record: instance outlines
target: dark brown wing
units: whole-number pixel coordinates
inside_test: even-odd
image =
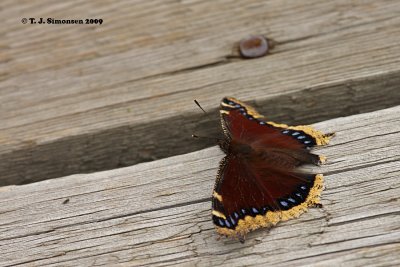
[[[315,175],[291,172],[275,169],[266,168],[262,165],[251,163],[239,157],[231,157],[227,156],[222,163],[219,172],[213,195],[213,221],[216,226],[219,233],[224,235],[243,238],[247,232],[262,227],[272,226],[281,221],[287,220],[298,216],[302,213],[309,207],[319,202],[319,197],[322,190],[323,177],[319,174]]]
[[[220,234],[238,237],[242,240],[246,233],[260,227],[272,226],[281,221],[296,217],[302,213],[310,206],[318,203],[322,187],[323,176],[319,174],[300,173],[296,168],[307,163],[317,164],[324,159],[319,156],[312,154],[309,150],[312,146],[325,144],[329,141],[329,137],[309,126],[290,126],[268,122],[251,107],[233,98],[224,98],[221,103],[221,122],[227,141],[225,149],[227,157],[222,161],[213,194],[213,220]]]
[[[233,139],[241,139],[248,142],[259,140],[260,135],[281,135],[289,137],[284,139],[279,143],[279,147],[283,146],[287,146],[291,147],[295,146],[299,147],[310,148],[317,145],[323,145],[328,144],[332,134],[324,134],[310,126],[305,125],[297,126],[289,126],[285,124],[279,124],[269,121],[268,121],[253,108],[233,98],[226,97],[221,102],[221,122],[226,136]]]

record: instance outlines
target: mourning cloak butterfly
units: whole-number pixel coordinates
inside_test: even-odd
[[[304,212],[311,206],[318,206],[321,193],[323,189],[323,175],[300,172],[297,168],[304,164],[313,164],[317,165],[325,162],[325,157],[313,154],[308,150],[315,146],[326,145],[333,134],[324,134],[308,126],[290,126],[267,121],[251,107],[233,98],[226,97],[221,102],[220,114],[224,137],[219,143],[222,150],[226,153],[226,157],[221,161],[212,197],[212,218],[218,233],[225,236],[237,238],[243,243],[246,233],[261,227],[271,227],[282,221],[297,217]]]

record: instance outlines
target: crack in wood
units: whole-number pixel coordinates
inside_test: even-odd
[[[395,211],[393,212],[382,213],[366,216],[366,217],[351,219],[347,219],[346,221],[338,222],[328,223],[327,227],[338,226],[349,224],[356,222],[360,222],[365,221],[376,218],[380,218],[388,216],[396,215],[400,215],[400,211]]]

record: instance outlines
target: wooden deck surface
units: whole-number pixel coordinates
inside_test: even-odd
[[[288,266],[310,265],[321,266],[400,266],[400,207],[399,203],[400,143],[400,2],[395,0],[381,1],[350,1],[228,0],[206,1],[189,0],[145,1],[21,1],[3,0],[0,4],[0,266],[228,266],[261,265]],[[220,131],[217,111],[220,99],[225,96],[232,96],[253,105],[271,120],[289,124],[314,124],[325,132],[338,132],[332,144],[317,151],[328,156],[329,163],[320,170],[326,174],[326,189],[321,197],[325,209],[313,209],[299,218],[282,224],[270,231],[258,231],[250,234],[244,245],[230,240],[217,240],[210,217],[210,196],[221,152],[211,142],[190,139],[191,133],[215,137]],[[251,60],[240,59],[236,49],[238,41],[251,34],[262,34],[274,40],[275,47],[267,57]],[[102,18],[103,25],[41,25],[21,24],[21,18],[38,18],[75,19]],[[196,98],[209,113],[206,117],[192,102]]]
[[[218,239],[210,217],[210,197],[219,161],[223,155],[217,146],[188,154],[110,171],[77,175],[20,186],[9,186],[1,188],[0,201],[1,224],[0,229],[0,266],[17,266],[27,264],[34,266],[107,266],[113,265],[148,266],[237,266],[257,264],[283,266],[295,266],[313,264],[321,266],[395,266],[400,264],[399,250],[400,190],[398,179],[400,172],[400,128],[400,107],[318,123],[317,128],[338,133],[330,146],[317,150],[328,157],[328,164],[318,169],[326,174],[326,188],[322,196],[323,209],[312,209],[298,219],[280,224],[269,232],[261,230],[251,233],[244,244],[234,240]]]
[[[232,0],[214,1],[121,1],[117,3],[106,1],[73,1],[57,4],[49,0],[37,2],[9,1],[0,2],[0,15],[2,19],[0,47],[2,67],[0,77],[1,98],[0,113],[0,185],[21,184],[70,174],[109,169],[198,150],[211,144],[192,142],[189,137],[197,128],[210,135],[217,133],[216,122],[204,117],[193,104],[193,99],[198,99],[205,108],[215,114],[221,97],[230,96],[255,103],[272,119],[288,123],[311,123],[341,116],[376,110],[400,104],[400,98],[396,96],[400,79],[400,3],[396,1],[327,1],[315,0],[304,2],[275,0],[262,2],[254,0],[244,3]],[[275,40],[277,44],[271,55],[255,60],[240,60],[233,48],[240,39],[254,33],[263,34]],[[20,23],[22,17],[89,18],[103,18],[103,25],[33,25]]]

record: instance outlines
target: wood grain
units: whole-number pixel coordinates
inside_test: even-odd
[[[239,2],[231,0],[211,1],[120,1],[114,4],[107,1],[73,1],[58,3],[48,0],[38,2],[5,0],[0,3],[0,16],[3,20],[0,33],[0,185],[26,183],[70,174],[109,169],[193,151],[212,144],[191,141],[189,136],[194,132],[213,136],[217,131],[215,115],[211,120],[203,116],[193,104],[193,99],[198,99],[205,109],[214,114],[220,99],[226,95],[249,101],[259,106],[261,111],[272,119],[288,123],[308,123],[346,115],[375,110],[399,104],[398,89],[400,73],[400,21],[399,17],[400,5],[399,1],[327,1],[315,0],[304,2],[281,0]],[[275,40],[276,46],[269,56],[254,60],[240,60],[233,48],[240,39],[252,33],[263,34]],[[103,25],[32,25],[19,22],[25,17],[68,19],[103,18]]]
[[[0,193],[0,266],[121,266],[240,266],[263,265],[286,266],[290,265],[341,266],[395,266],[400,264],[398,253],[400,249],[400,207],[399,203],[400,145],[400,106],[389,109],[317,123],[316,127],[326,132],[337,132],[330,145],[315,151],[328,157],[328,164],[315,170],[325,173],[326,188],[322,196],[323,209],[312,209],[298,219],[280,224],[269,232],[262,230],[251,233],[244,245],[232,240],[222,239],[218,241],[210,218],[210,196],[219,161],[223,155],[217,147],[120,169],[89,174],[74,175],[27,185],[2,187]]]

